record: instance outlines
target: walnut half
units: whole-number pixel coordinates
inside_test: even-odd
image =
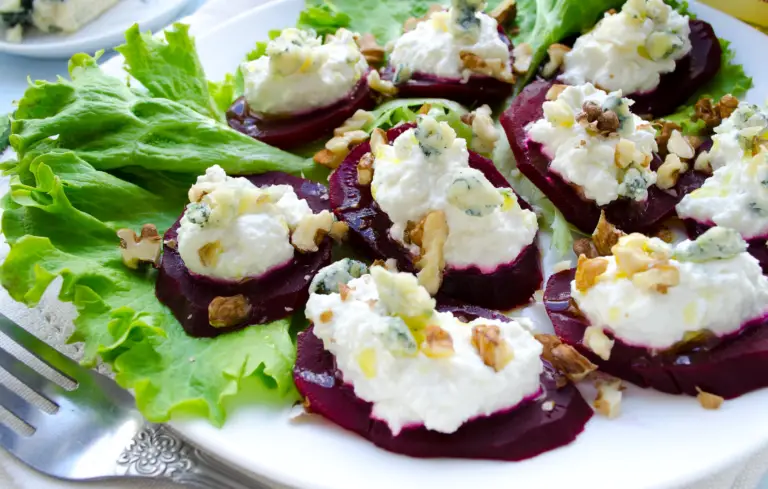
[[[492,368],[497,372],[501,370],[514,359],[514,353],[508,343],[502,338],[499,326],[495,325],[482,325],[477,325],[472,328],[472,344],[483,361],[484,364]]]
[[[564,375],[572,381],[577,382],[582,380],[591,373],[597,370],[597,366],[571,346],[564,343],[555,335],[543,334],[535,334],[534,338],[543,345],[543,350],[542,357],[552,365],[556,370]]]
[[[209,303],[208,312],[210,325],[216,328],[222,328],[234,326],[242,322],[248,318],[251,310],[251,306],[246,297],[241,294],[235,296],[225,297],[220,296],[215,298]]]
[[[128,267],[132,269],[137,269],[140,263],[151,263],[154,267],[158,266],[162,244],[162,238],[159,234],[155,225],[151,224],[145,224],[142,228],[141,232],[139,236],[131,229],[124,228],[117,231],[117,235],[120,239],[120,247],[123,263]]]
[[[617,244],[620,238],[626,234],[607,220],[604,209],[601,213],[600,218],[592,236],[595,247],[600,256],[610,256],[612,247]]]

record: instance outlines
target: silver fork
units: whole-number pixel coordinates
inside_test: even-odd
[[[0,366],[19,381],[56,406],[55,412],[50,414],[31,403],[0,382],[0,405],[35,431],[29,437],[21,434],[0,422],[0,445],[25,464],[40,472],[59,479],[79,481],[119,478],[163,478],[202,489],[267,489],[265,485],[217,460],[183,441],[169,427],[148,423],[135,408],[133,396],[107,377],[77,364],[7,318],[0,313],[0,331],[40,360],[76,384],[75,390],[68,390],[51,381],[0,347]]]

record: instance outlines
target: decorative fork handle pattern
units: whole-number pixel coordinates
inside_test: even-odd
[[[136,436],[117,459],[117,472],[118,476],[131,477],[163,478],[182,484],[201,489],[269,489],[266,485],[242,474],[185,442],[168,428],[161,425],[146,425]]]

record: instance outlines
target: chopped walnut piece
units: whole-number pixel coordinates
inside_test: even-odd
[[[597,278],[607,270],[609,262],[603,258],[598,258],[588,259],[583,255],[579,255],[575,277],[575,283],[578,290],[582,292],[588,291],[597,282]]]
[[[418,24],[427,20],[433,13],[438,12],[444,10],[443,6],[439,4],[433,4],[429,6],[428,10],[425,15],[419,18],[410,18],[405,21],[403,26],[404,28],[404,32],[408,32],[416,28]]]
[[[591,101],[586,101],[582,107],[582,112],[577,115],[576,119],[578,123],[590,131],[606,137],[611,135],[617,132],[620,126],[620,122],[617,114],[611,110],[603,110],[601,106],[595,102]]]
[[[424,218],[419,221],[408,221],[404,233],[404,239],[407,244],[411,244],[422,247],[425,218]]]
[[[739,104],[739,100],[735,97],[730,94],[725,94],[727,95],[722,96],[720,100],[716,105],[719,115],[721,119],[725,119],[731,116],[736,109],[738,108]]]
[[[169,248],[175,250],[177,249],[178,245],[177,240],[173,239],[168,239],[170,240],[165,240],[163,244]]]
[[[355,39],[359,47],[362,54],[370,66],[377,66],[383,64],[386,52],[384,47],[379,46],[374,35],[367,33]]]
[[[702,407],[708,410],[716,410],[720,408],[724,402],[724,398],[720,396],[714,394],[708,393],[702,390],[698,387],[695,388],[698,392],[697,399]]]
[[[695,151],[691,144],[683,136],[679,130],[673,130],[667,143],[667,150],[668,152],[676,155],[682,159],[690,159],[694,157]]]
[[[162,244],[162,238],[158,233],[157,228],[152,224],[143,225],[139,236],[131,229],[124,228],[117,231],[117,235],[120,240],[119,246],[124,264],[131,269],[137,269],[140,263],[150,263],[154,266],[158,266]]]
[[[547,50],[549,57],[549,61],[544,66],[541,73],[545,78],[549,78],[555,75],[563,64],[566,54],[571,51],[570,47],[563,44],[556,43],[549,46]]]
[[[695,161],[694,166],[694,170],[704,173],[708,174],[712,174],[713,170],[711,164],[711,154],[707,151],[702,151],[698,156]]]
[[[201,263],[204,267],[215,266],[218,261],[219,256],[223,250],[220,240],[215,241],[207,243],[198,250],[198,255]]]
[[[673,231],[666,227],[662,227],[656,232],[655,236],[665,242],[670,244],[674,242],[674,235]]]
[[[367,81],[371,89],[385,96],[393,96],[397,95],[398,91],[397,87],[390,81],[381,79],[379,72],[375,70],[371,70],[367,77]]]
[[[428,325],[424,331],[425,338],[419,350],[424,353],[427,357],[434,358],[443,358],[451,356],[455,353],[452,337],[448,332],[437,325]]]
[[[497,372],[502,370],[508,363],[514,359],[514,353],[508,343],[502,338],[500,328],[496,325],[484,325],[480,324],[472,327],[472,344],[483,361],[484,364],[492,368]]]
[[[368,134],[362,130],[353,130],[346,132],[340,136],[336,136],[332,138],[325,144],[325,148],[314,155],[313,160],[318,164],[333,169],[337,168],[349,153],[352,147],[364,141],[368,138]]]
[[[346,241],[348,234],[349,230],[349,226],[346,222],[342,221],[334,221],[329,232],[329,236],[335,241],[340,243]]]
[[[331,151],[327,149],[323,149],[313,155],[313,161],[318,164],[326,167],[332,169],[336,169],[341,163],[344,157],[340,157]]]
[[[610,358],[610,354],[615,342],[606,335],[600,327],[590,326],[585,329],[582,343],[599,357],[607,362]]]
[[[583,380],[588,375],[596,370],[598,367],[582,355],[573,347],[562,342],[557,336],[548,334],[534,334],[535,339],[540,342],[543,346],[542,358],[550,363],[556,370],[564,375],[572,381],[577,382]]]
[[[208,310],[209,324],[214,327],[221,328],[234,326],[246,320],[250,314],[251,306],[246,297],[241,294],[228,297],[215,297],[209,304]]]
[[[373,168],[374,158],[372,153],[368,152],[362,156],[357,166],[357,179],[359,185],[367,186],[371,184],[373,177]]]
[[[654,124],[658,132],[656,139],[657,145],[659,149],[659,153],[661,157],[665,157],[668,154],[667,145],[674,131],[679,131],[682,129],[679,124],[672,122],[662,120],[655,123]]]
[[[616,418],[620,413],[620,409],[622,398],[622,381],[619,379],[613,379],[609,380],[601,380],[597,381],[596,385],[598,392],[593,404],[596,412],[610,419]]]
[[[483,105],[470,113],[470,124],[472,128],[473,136],[471,144],[471,149],[479,153],[492,153],[499,138],[499,134],[493,122],[491,108],[487,105]]]
[[[334,221],[333,215],[327,210],[320,211],[320,213],[309,215],[301,220],[291,235],[291,242],[295,249],[303,253],[311,252],[315,252],[319,250],[319,245],[323,239],[330,231]]]
[[[592,240],[600,256],[607,256],[611,255],[611,248],[618,243],[619,239],[626,234],[609,222],[605,215],[604,209],[601,213],[598,223],[592,235]]]
[[[666,294],[669,288],[678,285],[680,281],[679,269],[673,265],[663,264],[659,264],[645,271],[633,274],[631,278],[634,285],[645,290],[652,290],[662,294]]]
[[[717,109],[713,106],[712,99],[707,97],[703,97],[696,102],[694,107],[695,113],[693,119],[694,121],[703,120],[707,128],[712,129],[721,123],[721,118]]]
[[[567,87],[567,85],[559,84],[555,84],[547,91],[546,98],[547,101],[553,101],[557,99],[560,95]]]
[[[353,116],[349,118],[340,126],[334,130],[334,137],[341,137],[348,133],[354,131],[361,130],[368,124],[374,121],[374,116],[372,112],[367,111],[360,109],[358,109]]]
[[[372,133],[370,139],[370,147],[373,154],[377,155],[382,147],[388,144],[388,140],[386,132],[380,128],[376,128]]]
[[[503,0],[490,12],[490,16],[494,18],[500,26],[515,19],[517,12],[516,0]]]
[[[432,295],[436,294],[440,287],[445,266],[444,253],[444,247],[447,240],[449,229],[444,211],[432,211],[424,218],[423,232],[420,258],[416,265],[420,270],[417,276],[420,285],[424,286],[427,291]]]
[[[681,160],[675,153],[669,153],[664,162],[657,170],[657,179],[656,184],[658,188],[665,190],[674,188],[680,175],[688,170],[688,165]]]
[[[600,255],[594,242],[589,238],[581,238],[574,241],[573,246],[573,250],[577,257],[580,256],[584,256],[590,259],[599,257]]]
[[[513,71],[518,74],[524,74],[528,72],[532,64],[534,51],[532,45],[527,43],[518,43],[513,50],[513,56],[514,60],[513,65]]]
[[[506,69],[507,60],[495,59],[485,59],[469,51],[460,51],[460,58],[464,67],[471,72],[480,74],[492,77],[504,82],[512,84],[515,83],[515,76]]]

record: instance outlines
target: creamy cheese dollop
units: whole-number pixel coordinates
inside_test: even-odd
[[[397,70],[398,77],[406,78],[411,74],[418,72],[449,78],[458,78],[469,76],[461,59],[461,52],[471,53],[485,60],[493,59],[501,61],[507,74],[511,72],[509,47],[499,36],[497,21],[481,11],[485,1],[471,0],[454,0],[453,5],[449,10],[432,13],[427,20],[418,24],[416,28],[403,34],[394,44],[389,63]]]
[[[282,31],[280,35],[268,43],[265,55],[253,61],[242,64],[240,69],[244,76],[245,96],[250,109],[257,113],[278,115],[318,108],[332,104],[347,95],[357,84],[369,68],[355,41],[353,33],[342,28],[334,35],[327,35],[325,43],[314,32],[289,28]]]
[[[535,213],[521,208],[516,196],[511,189],[496,189],[481,172],[470,167],[466,140],[457,137],[455,132],[446,122],[439,122],[431,116],[421,116],[415,128],[406,130],[390,145],[383,145],[374,156],[374,174],[371,187],[373,196],[381,209],[386,212],[393,223],[390,233],[393,238],[401,243],[406,244],[405,232],[409,222],[417,223],[432,211],[444,210],[449,231],[444,250],[446,264],[454,269],[475,266],[483,270],[491,271],[499,265],[512,262],[535,238],[538,227]]]
[[[702,187],[686,195],[677,206],[678,215],[683,218],[691,218],[704,223],[711,223],[736,229],[747,239],[768,235],[768,107],[762,109],[756,105],[741,103],[731,116],[723,121],[715,130],[712,147],[707,157],[714,171]]]
[[[565,57],[561,80],[566,83],[576,85],[589,82],[609,91],[621,90],[626,94],[649,92],[659,85],[661,75],[675,70],[676,62],[688,54],[691,50],[689,18],[681,15],[661,0],[628,0],[619,13],[607,13],[592,31],[578,38],[573,48]]]
[[[260,275],[291,260],[294,255],[294,249],[290,240],[291,233],[303,220],[314,214],[306,201],[298,197],[290,185],[275,185],[259,188],[246,179],[229,177],[220,166],[216,165],[207,169],[205,175],[198,177],[197,182],[189,191],[190,201],[181,220],[177,238],[177,249],[187,268],[194,273],[223,279],[236,280]]]
[[[579,187],[586,198],[593,200],[599,205],[605,205],[621,197],[625,197],[640,201],[647,199],[647,189],[656,182],[656,174],[649,168],[654,152],[658,150],[655,131],[650,124],[629,111],[633,101],[622,98],[621,92],[607,93],[587,83],[582,85],[566,87],[554,100],[543,103],[544,117],[530,124],[526,129],[531,142],[541,143],[543,151],[551,160],[550,169],[568,182]],[[581,118],[587,103],[597,104],[603,111],[610,110],[617,114],[620,124],[618,131],[607,135],[599,133]]]
[[[721,336],[737,332],[749,321],[760,318],[768,313],[768,282],[755,258],[746,252],[746,244],[735,231],[726,228],[714,227],[694,241],[685,241],[675,247],[658,239],[635,234],[622,238],[614,248],[612,256],[597,258],[607,262],[606,270],[597,276],[594,284],[585,290],[579,287],[579,272],[571,287],[571,294],[581,312],[589,321],[591,325],[611,332],[624,343],[661,351],[706,331]],[[653,285],[668,284],[659,289]]]
[[[385,421],[395,435],[408,426],[423,425],[428,429],[451,434],[469,420],[511,408],[539,393],[543,364],[540,358],[542,346],[529,332],[530,322],[524,319],[508,322],[480,318],[465,324],[450,313],[436,312],[434,301],[413,275],[388,271],[375,265],[369,274],[350,280],[341,293],[311,294],[306,308],[307,317],[314,323],[314,333],[334,356],[345,382],[352,385],[358,397],[373,404],[372,417]],[[494,367],[487,364],[472,340],[475,327],[498,329],[500,346],[506,353]],[[440,348],[433,344],[427,332],[439,328]]]

